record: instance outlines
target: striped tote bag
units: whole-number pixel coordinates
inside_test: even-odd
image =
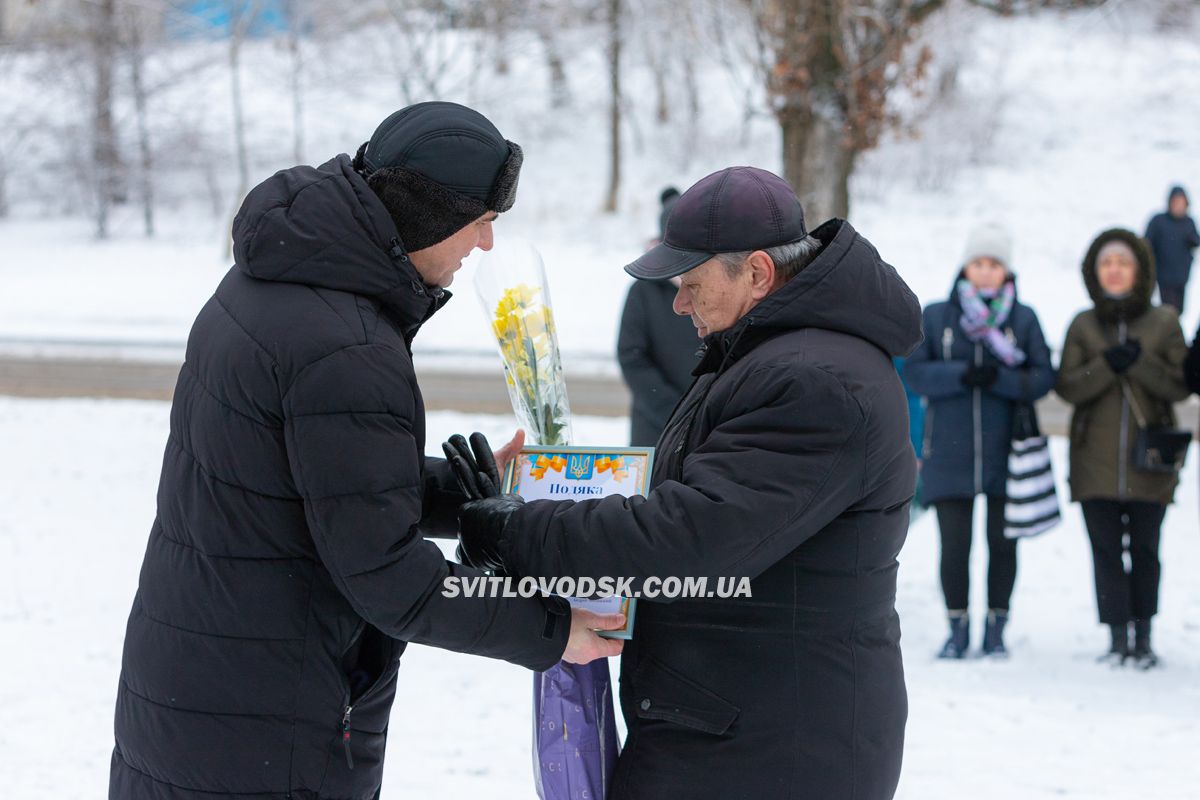
[[[1061,516],[1047,437],[1041,433],[1033,404],[1018,404],[1014,412],[1013,435],[1008,463],[1005,515],[1005,537],[1012,539],[1036,536],[1054,528],[1061,520]]]

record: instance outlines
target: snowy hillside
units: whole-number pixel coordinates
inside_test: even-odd
[[[930,25],[925,36],[959,64],[956,90],[943,101],[916,101],[908,115],[921,126],[919,139],[902,131],[865,158],[852,188],[852,221],[902,273],[925,302],[946,295],[967,230],[977,218],[999,219],[1014,228],[1021,295],[1041,314],[1048,339],[1057,347],[1073,314],[1087,302],[1076,268],[1093,234],[1115,224],[1142,230],[1174,181],[1200,189],[1200,53],[1193,30],[1155,31],[1147,3],[1127,0],[1093,11],[1010,19],[960,9]],[[607,175],[602,52],[582,39],[569,76],[576,97],[570,110],[548,114],[541,63],[519,46],[507,77],[482,70],[447,82],[446,98],[474,103],[527,150],[518,203],[498,224],[499,235],[519,235],[537,244],[545,259],[561,324],[562,345],[570,353],[609,356],[628,279],[621,270],[656,232],[658,190],[669,182],[684,187],[708,172],[738,162],[779,170],[778,129],[766,114],[743,120],[742,95],[754,86],[748,76],[721,64],[713,54],[698,62],[704,93],[698,126],[681,109],[666,126],[655,123],[648,65],[633,60],[627,82],[630,110],[620,214],[598,213]],[[0,224],[0,337],[184,340],[192,318],[228,265],[224,244],[231,207],[214,216],[198,169],[178,167],[167,184],[172,206],[156,242],[140,236],[140,212],[133,204],[118,211],[114,241],[95,243],[88,220],[14,199],[14,217]],[[385,68],[383,45],[369,38],[351,53],[332,47],[308,103],[308,153],[316,164],[365,140],[377,122],[402,103],[391,82],[353,82],[371,67]],[[275,46],[260,42],[248,53],[252,140],[259,179],[288,164],[287,102],[279,78],[287,64]],[[489,350],[468,263],[456,282],[460,296],[432,321],[417,342],[418,349]],[[195,114],[197,91],[213,128],[228,106],[226,83],[211,69],[157,101],[182,114]],[[232,165],[220,139],[208,143],[224,200],[231,199]],[[1184,319],[1189,338],[1200,313],[1198,301]],[[44,185],[48,176],[38,171],[29,184]]]

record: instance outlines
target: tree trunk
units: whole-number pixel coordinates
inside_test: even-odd
[[[257,2],[252,1],[231,19],[229,47],[229,60],[231,84],[231,96],[238,180],[234,196],[234,203],[230,215],[230,227],[238,209],[249,190],[250,179],[245,127],[244,107],[240,67],[241,47],[257,12]],[[232,239],[227,239],[227,256],[231,255],[233,244]]]
[[[293,155],[295,164],[305,164],[304,154],[305,150],[303,112],[303,54],[301,48],[299,22],[293,15],[297,13],[299,3],[291,3],[289,13],[289,25],[288,44],[292,66],[290,78],[291,82],[293,121]]]
[[[845,134],[845,124],[840,115],[815,113],[810,109],[802,106],[779,110],[778,117],[782,129],[784,177],[797,193],[804,207],[807,226],[810,230],[831,217],[846,218],[849,213],[849,197],[848,186],[856,155],[851,150]]]
[[[554,110],[562,109],[568,106],[571,100],[571,93],[561,52],[555,39],[554,34],[548,25],[538,24],[537,35],[542,45],[547,68],[550,80],[550,108]],[[540,12],[543,16],[547,11],[542,9]]]
[[[682,57],[682,67],[686,92],[690,125],[698,127],[700,123],[701,107],[701,96],[696,71],[696,66],[690,54],[684,53]]]
[[[216,159],[212,158],[204,158],[202,164],[201,171],[211,207],[212,217],[215,221],[220,218],[224,207],[220,185],[215,167]]]
[[[670,122],[670,105],[667,84],[667,65],[669,57],[663,48],[658,47],[655,41],[655,31],[652,29],[642,36],[641,46],[652,74],[654,86],[655,100],[655,120],[660,125],[664,125]]]
[[[832,217],[845,218],[849,212],[848,183],[856,155],[848,129],[844,98],[838,82],[845,79],[837,45],[842,22],[838,5],[814,0],[787,0],[783,5],[783,15],[775,21],[777,43],[774,72],[776,111],[782,134],[784,177],[796,192],[804,206],[806,221],[810,230]]]
[[[131,76],[134,98],[141,167],[140,173],[141,193],[143,205],[144,231],[147,237],[153,237],[155,233],[153,177],[153,160],[149,131],[147,101],[148,101],[143,72],[145,59],[141,27],[142,23],[137,9],[132,9],[129,17]]]
[[[611,213],[617,211],[621,174],[621,142],[620,138],[621,116],[620,51],[620,34],[621,0],[608,0],[610,95],[610,175],[607,197],[604,207],[605,212]]]
[[[240,55],[241,43],[235,39],[231,39],[229,55],[230,59],[231,92],[235,145],[235,152],[238,175],[236,197],[239,202],[248,190],[249,178],[249,170],[246,140],[240,68]]]
[[[504,76],[510,72],[509,47],[509,11],[505,3],[493,1],[489,4],[492,14],[492,23],[491,28],[494,44],[494,69],[497,75]]]
[[[95,8],[94,49],[95,82],[93,98],[93,162],[96,179],[96,236],[101,239],[108,238],[111,210],[118,196],[119,157],[117,151],[113,107],[114,85],[114,63],[117,49],[116,0],[101,0]]]

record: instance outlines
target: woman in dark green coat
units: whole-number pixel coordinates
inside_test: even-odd
[[[1112,644],[1102,660],[1120,665],[1132,656],[1139,668],[1148,669],[1158,664],[1150,644],[1151,619],[1157,611],[1160,565],[1158,556],[1161,525],[1177,483],[1177,475],[1139,471],[1132,462],[1139,426],[1175,425],[1172,404],[1188,397],[1181,368],[1188,352],[1176,311],[1169,306],[1151,306],[1155,277],[1152,257],[1144,241],[1128,230],[1115,229],[1102,232],[1090,246],[1083,263],[1083,279],[1095,306],[1077,315],[1067,333],[1056,386],[1057,393],[1074,407],[1070,432],[1070,487],[1073,500],[1080,502],[1092,547],[1099,619],[1111,628]],[[1124,569],[1123,549],[1128,548],[1131,570]],[[1130,623],[1135,630],[1131,650],[1129,632]]]

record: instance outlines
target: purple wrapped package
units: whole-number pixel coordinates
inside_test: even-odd
[[[608,659],[598,659],[584,666],[562,662],[546,671],[534,675],[534,769],[537,792],[540,800],[605,800],[619,751]]]

